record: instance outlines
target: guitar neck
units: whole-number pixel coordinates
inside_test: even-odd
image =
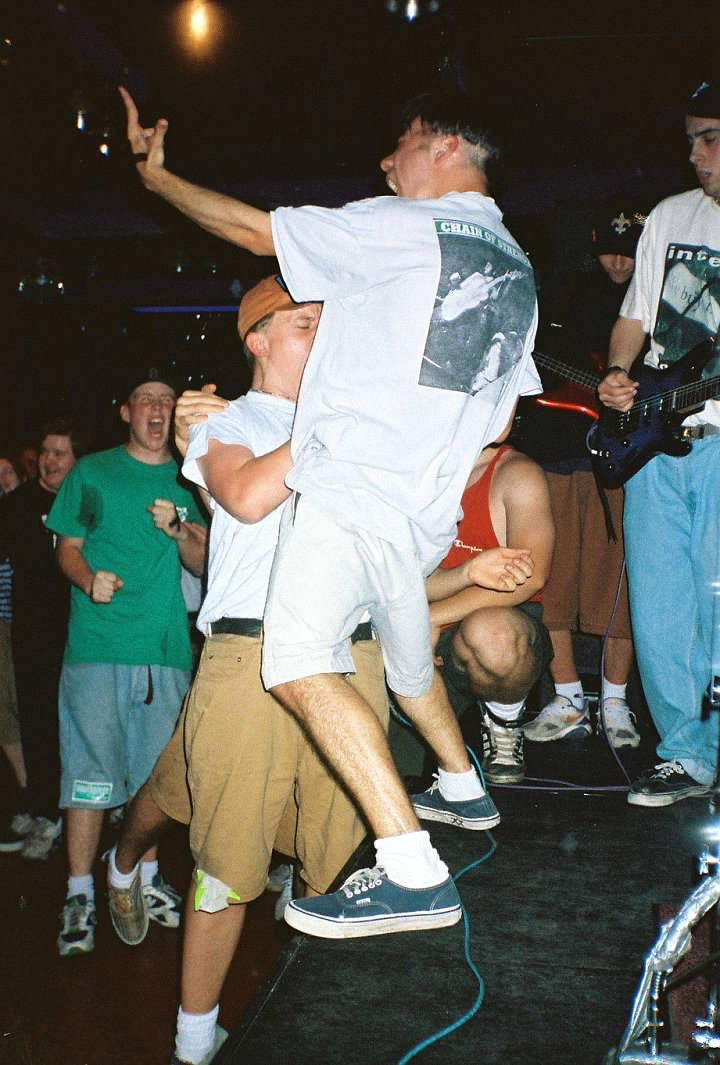
[[[649,404],[665,408],[670,412],[681,413],[695,409],[708,400],[720,395],[720,375],[707,379],[689,383],[664,392],[660,392],[644,401],[636,401],[628,413],[643,410]]]
[[[533,351],[533,358],[536,364],[555,373],[567,380],[574,382],[591,391],[595,390],[600,380],[599,376],[591,372],[572,367],[552,356],[547,355],[538,351]]]

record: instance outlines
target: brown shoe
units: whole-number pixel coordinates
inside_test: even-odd
[[[136,945],[143,941],[147,933],[149,924],[149,918],[142,890],[140,866],[139,865],[132,883],[128,889],[117,888],[111,884],[108,872],[108,901],[111,920],[114,929],[119,938],[128,945]]]

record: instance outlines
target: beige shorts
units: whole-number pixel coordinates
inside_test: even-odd
[[[611,617],[624,557],[623,519],[623,488],[605,490],[618,542],[609,542],[602,505],[593,475],[587,471],[577,471],[569,474],[547,474],[551,505],[556,529],[555,547],[550,574],[542,593],[544,623],[549,630],[576,630],[595,635],[604,635]],[[626,577],[623,573],[617,606],[610,636],[631,639]]]
[[[21,736],[20,732],[11,641],[11,628],[10,623],[0,620],[0,744],[15,744],[20,743]]]
[[[262,686],[260,678],[261,639],[220,634],[206,639],[196,677],[188,694],[177,729],[159,759],[150,779],[151,794],[162,810],[174,819],[190,825],[190,845],[197,867],[229,886],[243,903],[257,897],[264,890],[273,849],[298,860],[301,877],[315,890],[324,893],[365,836],[366,827],[353,803],[324,765],[292,716]],[[381,651],[375,639],[353,644],[352,652],[357,673],[347,678],[374,709],[385,730],[389,719]]]

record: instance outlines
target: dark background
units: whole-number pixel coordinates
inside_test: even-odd
[[[587,219],[597,201],[620,193],[647,204],[694,184],[681,124],[685,101],[698,82],[720,76],[717,4],[678,5],[652,0],[634,6],[617,0],[591,4],[418,0],[418,18],[403,18],[404,0],[273,0],[263,3],[228,0],[205,5],[213,33],[202,48],[190,44],[186,29],[192,2],[121,0],[14,0],[0,5],[1,219],[4,251],[0,265],[1,358],[0,441],[31,437],[46,417],[63,409],[81,417],[98,443],[111,442],[127,366],[172,362],[180,384],[195,386],[212,379],[230,396],[247,385],[231,310],[246,287],[274,266],[207,236],[141,189],[125,151],[124,112],[114,87],[122,81],[134,92],[149,125],[160,113],[169,119],[168,166],[190,179],[240,196],[262,207],[307,202],[332,204],[385,191],[377,164],[398,134],[393,115],[408,96],[439,83],[458,86],[482,100],[506,141],[507,176],[497,196],[512,230],[533,259],[540,283],[554,271],[582,266],[589,256]],[[85,131],[75,128],[79,110],[84,111]]]

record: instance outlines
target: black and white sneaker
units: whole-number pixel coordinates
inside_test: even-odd
[[[702,785],[689,775],[678,761],[660,763],[653,768],[644,772],[633,784],[627,796],[628,803],[648,807],[661,807],[671,805],[686,798],[707,796],[710,792],[711,786]]]
[[[151,882],[142,886],[142,890],[145,906],[149,919],[156,923],[168,928],[178,928],[181,919],[183,901],[182,897],[171,885],[166,882],[160,873],[156,873]]]
[[[517,784],[525,778],[526,767],[524,759],[524,731],[517,721],[506,722],[494,717],[488,708],[481,702],[477,704],[481,715],[481,725],[483,749],[482,771],[487,782],[499,784]]]

